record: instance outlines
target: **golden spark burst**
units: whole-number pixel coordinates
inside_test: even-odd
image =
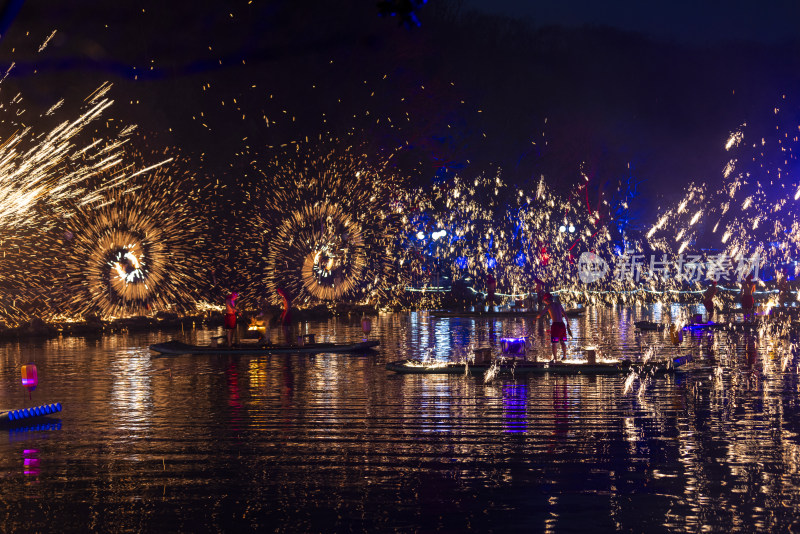
[[[198,266],[203,263],[199,258],[205,243],[205,222],[197,213],[201,191],[189,176],[175,177],[173,168],[165,165],[157,169],[145,179],[127,181],[125,188],[118,187],[105,191],[93,203],[77,205],[64,221],[62,261],[66,275],[60,294],[60,307],[77,316],[96,314],[105,318],[152,314],[159,311],[184,312],[193,308],[202,289]]]
[[[391,205],[392,196],[397,193],[401,182],[388,166],[388,160],[376,164],[352,147],[325,149],[307,145],[283,153],[258,170],[260,177],[251,185],[252,215],[246,218],[251,222],[245,262],[247,283],[263,293],[264,297],[275,303],[279,302],[278,288],[288,291],[298,305],[320,302],[379,300],[391,283],[394,252],[392,247],[399,219]],[[324,147],[330,142],[322,139],[319,147]]]

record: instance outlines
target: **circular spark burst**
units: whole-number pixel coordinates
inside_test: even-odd
[[[399,181],[387,168],[386,162],[377,167],[371,165],[363,155],[354,155],[350,149],[341,153],[333,151],[322,156],[309,152],[298,151],[289,157],[277,158],[262,174],[265,179],[254,184],[256,199],[263,199],[263,204],[248,218],[254,225],[250,234],[254,236],[247,262],[249,285],[264,289],[269,300],[278,303],[278,289],[287,290],[297,304],[363,299],[381,300],[385,295],[392,276],[392,243],[397,230],[398,218],[391,206],[391,195],[399,188]]]
[[[64,235],[67,275],[64,298],[66,307],[76,315],[98,314],[104,317],[118,317],[149,314],[159,311],[186,311],[194,305],[199,287],[196,265],[198,248],[203,242],[202,225],[190,210],[194,204],[190,196],[176,195],[164,170],[159,169],[150,182],[160,185],[115,190],[107,194],[101,207],[84,206],[78,208],[70,215]]]
[[[267,268],[276,287],[287,288],[292,295],[308,294],[320,301],[333,301],[358,292],[360,287],[365,281],[364,275],[368,267],[367,249],[364,239],[365,235],[362,225],[335,205],[318,205],[301,207],[290,214],[279,227],[275,237]]]

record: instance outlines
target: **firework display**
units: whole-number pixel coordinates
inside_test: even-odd
[[[607,253],[612,245],[612,234],[607,225],[611,215],[587,207],[575,194],[563,197],[555,194],[541,177],[530,189],[513,188],[504,182],[499,171],[495,175],[483,174],[472,180],[456,179],[413,192],[407,204],[414,207],[406,215],[401,248],[407,253],[399,263],[411,272],[417,285],[441,285],[442,281],[435,279],[440,275],[448,276],[452,281],[461,280],[481,289],[490,272],[507,295],[521,298],[529,295],[537,278],[562,288],[577,288],[579,282],[576,267],[577,261],[583,252]]]
[[[104,131],[101,138],[85,139],[91,125],[98,124],[103,114],[113,103],[109,96],[111,84],[103,84],[83,101],[85,107],[76,118],[65,120],[58,119],[64,113],[65,102],[61,100],[44,113],[35,118],[25,109],[24,101],[20,95],[0,106],[0,127],[5,133],[0,141],[0,230],[3,235],[3,245],[0,316],[7,325],[15,325],[29,319],[32,312],[49,300],[41,285],[47,279],[35,265],[42,252],[41,238],[51,221],[49,217],[61,210],[61,206],[67,203],[91,203],[98,193],[89,184],[99,184],[98,188],[113,187],[115,181],[123,179],[129,169],[122,164],[125,145],[133,128]],[[57,124],[50,130],[38,134],[35,127],[28,123],[29,119],[39,125]]]
[[[254,183],[251,197],[254,207],[248,235],[252,236],[245,251],[248,285],[259,289],[264,297],[277,304],[279,300],[277,289],[287,290],[296,305],[346,300],[354,302],[363,297],[380,298],[390,287],[394,254],[391,248],[400,217],[392,207],[392,195],[397,193],[399,179],[390,171],[386,162],[374,165],[363,155],[350,148],[320,154],[309,147],[302,147],[291,153],[287,152],[270,161],[264,169],[259,169],[260,178]]]
[[[5,111],[3,122],[12,133],[0,140],[0,225],[7,227],[31,226],[36,224],[36,207],[41,203],[51,204],[71,200],[78,200],[93,193],[85,188],[89,180],[118,166],[122,160],[121,155],[129,129],[107,138],[81,142],[81,134],[114,103],[107,95],[112,85],[105,83],[86,99],[87,109],[76,119],[64,121],[48,132],[38,134],[20,118],[25,116],[21,98],[15,97],[10,108],[2,107]],[[43,122],[65,103],[61,101],[37,119]]]
[[[69,211],[60,229],[66,275],[62,289],[58,291],[59,309],[68,310],[74,316],[98,315],[105,318],[152,314],[158,311],[183,312],[193,307],[201,288],[197,266],[202,263],[198,252],[203,249],[205,224],[192,210],[196,203],[199,190],[191,181],[191,176],[175,175],[175,167],[165,164],[155,169],[147,178],[145,188],[140,181],[128,181],[125,188],[115,187],[102,193],[102,202],[78,205]]]
[[[717,189],[704,184],[691,186],[679,205],[663,212],[647,234],[647,244],[655,249],[678,256],[685,255],[696,267],[690,274],[678,279],[678,283],[703,282],[714,279],[733,286],[747,273],[761,274],[757,278],[769,280],[778,274],[793,277],[797,274],[795,259],[800,251],[800,225],[794,205],[800,196],[800,183],[797,179],[798,112],[784,95],[780,106],[774,109],[776,124],[774,129],[762,135],[750,131],[746,124],[731,134],[725,146],[731,157],[722,172],[723,183]]]

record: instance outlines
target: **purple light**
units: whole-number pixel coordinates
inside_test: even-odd
[[[520,355],[525,354],[526,344],[526,337],[505,337],[500,339],[501,347],[503,354]]]
[[[504,432],[511,433],[523,433],[527,431],[526,409],[528,393],[526,385],[508,385],[503,387],[503,404]]]

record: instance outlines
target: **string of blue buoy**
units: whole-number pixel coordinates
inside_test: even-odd
[[[62,411],[62,406],[60,402],[51,404],[2,412],[0,412],[0,422],[13,422],[35,417],[39,417]]]

